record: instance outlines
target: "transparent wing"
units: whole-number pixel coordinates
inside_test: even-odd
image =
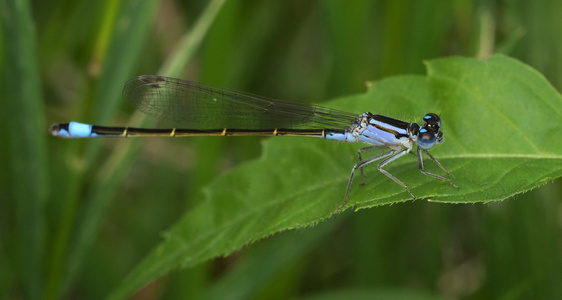
[[[307,105],[276,100],[251,94],[179,79],[148,75],[144,75],[130,80],[126,84],[123,91],[123,97],[135,108],[150,116],[160,119],[172,120],[193,129],[217,129],[221,128],[240,129],[308,128],[325,128],[344,129],[352,126],[359,115],[314,105]]]

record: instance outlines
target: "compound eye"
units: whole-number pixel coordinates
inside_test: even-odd
[[[419,130],[419,134],[417,138],[417,142],[418,146],[422,149],[427,150],[433,147],[436,143],[437,142],[438,144],[440,135],[442,139],[442,135],[438,134],[434,134],[433,132],[429,131],[425,128],[423,128]]]
[[[423,121],[423,127],[433,131],[438,132],[441,126],[441,121],[439,116],[433,113],[429,113],[424,116]]]

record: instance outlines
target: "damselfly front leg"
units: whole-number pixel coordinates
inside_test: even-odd
[[[454,184],[451,180],[442,176],[432,173],[428,172],[424,170],[422,152],[421,154],[421,150],[418,146],[417,151],[418,165],[420,172],[424,174],[447,182],[456,188],[460,188],[458,186]],[[426,150],[424,150],[424,151],[432,161],[433,161],[445,172],[450,176],[453,178],[455,178],[445,167]]]

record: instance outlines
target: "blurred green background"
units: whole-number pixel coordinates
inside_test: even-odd
[[[74,120],[105,125],[152,124],[135,113],[120,98],[121,87],[128,78],[142,74],[164,74],[287,100],[318,103],[340,96],[364,92],[366,82],[400,74],[425,74],[423,60],[453,55],[486,58],[496,52],[510,55],[538,69],[559,91],[562,86],[562,2],[557,0],[449,1],[221,1],[125,0],[77,1],[71,0],[31,1],[0,0],[0,77],[0,123],[7,138],[0,150],[0,298],[16,299],[59,298],[97,299],[106,296],[161,239],[161,233],[175,223],[185,212],[205,199],[201,190],[209,181],[243,162],[260,156],[260,137],[84,141],[55,139],[46,132],[51,123]],[[137,299],[173,298],[206,299],[331,299],[340,297],[402,299],[562,299],[561,186],[558,181],[506,202],[477,205],[445,205],[419,201],[341,214],[312,228],[282,233],[248,246],[233,255],[173,273],[155,281],[132,296]]]

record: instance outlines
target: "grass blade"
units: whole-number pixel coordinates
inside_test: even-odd
[[[18,269],[24,285],[25,297],[32,299],[40,299],[42,284],[41,258],[43,254],[44,206],[47,194],[47,156],[45,135],[41,134],[44,130],[43,102],[37,57],[36,35],[33,25],[29,1],[0,1],[0,16],[3,42],[3,54],[0,96],[2,107],[2,122],[6,130],[11,171],[10,182],[7,186],[11,186],[12,200],[16,208],[16,215],[18,250]]]

